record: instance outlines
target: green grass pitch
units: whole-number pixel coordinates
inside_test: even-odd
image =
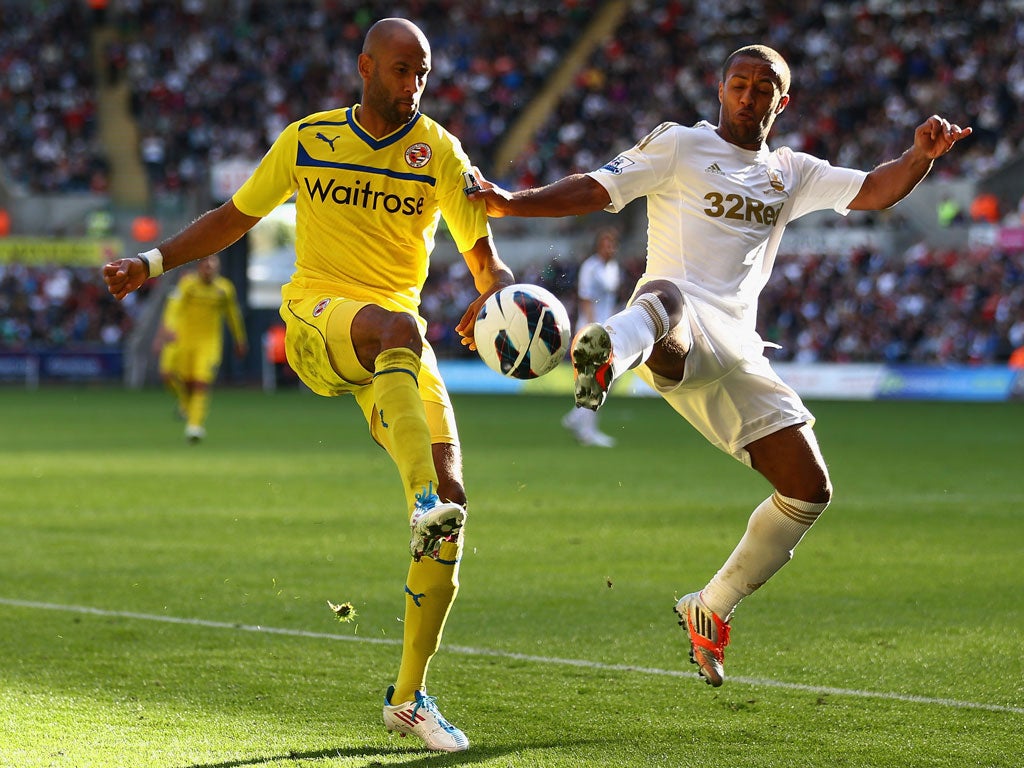
[[[602,427],[619,439],[614,450],[578,448],[559,425],[565,398],[457,396],[470,508],[460,596],[431,669],[430,691],[474,744],[468,754],[432,755],[382,729],[381,699],[397,668],[408,530],[396,470],[369,439],[354,403],[298,393],[217,389],[204,444],[186,446],[169,397],[157,390],[5,388],[0,396],[0,765],[13,767],[476,766],[481,768],[599,766],[861,767],[1020,766],[1024,719],[1024,404],[814,403],[818,434],[836,485],[835,501],[797,550],[794,561],[736,612],[722,689],[697,681],[671,610],[675,597],[703,585],[738,540],[751,509],[770,492],[761,477],[714,450],[659,400],[613,398],[602,412]],[[353,602],[358,618],[343,625],[326,602]]]

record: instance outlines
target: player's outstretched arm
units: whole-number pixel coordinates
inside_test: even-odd
[[[590,213],[602,210],[611,202],[605,187],[586,174],[575,174],[543,187],[511,192],[497,186],[477,174],[477,179],[482,189],[469,195],[470,200],[482,200],[486,203],[488,216],[495,218],[507,216],[528,217],[562,217]]]
[[[261,219],[241,213],[230,200],[217,208],[205,213],[175,236],[161,243],[158,247],[162,255],[163,272],[220,251],[235,242]],[[151,276],[149,264],[143,259],[137,256],[112,261],[103,267],[101,273],[110,293],[119,300],[140,287]]]
[[[473,332],[476,318],[483,304],[489,296],[501,288],[514,283],[514,276],[511,270],[499,256],[490,237],[482,237],[463,256],[474,278],[474,284],[480,295],[468,307],[455,329],[461,337],[461,343],[471,349],[475,349]]]
[[[962,128],[937,115],[933,115],[915,129],[914,143],[900,158],[880,165],[867,175],[858,194],[848,206],[854,210],[880,210],[890,207],[907,196],[930,171],[935,159],[949,152],[957,142],[971,135],[972,127]]]

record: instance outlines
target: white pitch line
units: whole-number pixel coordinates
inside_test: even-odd
[[[107,610],[86,606],[66,605],[0,598],[0,605],[191,626],[294,637],[386,645],[402,645],[399,639],[363,637],[285,628],[281,628],[132,612]],[[822,695],[830,695],[889,700],[909,703],[998,712],[1024,715],[1024,707],[1020,707],[915,695],[820,686],[758,678],[730,676],[728,683],[807,692]],[[446,644],[443,649],[448,653],[506,659],[533,663],[575,667],[603,671],[626,672],[668,677],[696,678],[696,673],[623,664],[609,664],[580,659],[559,658]]]

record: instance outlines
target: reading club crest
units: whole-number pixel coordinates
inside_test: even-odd
[[[405,152],[405,160],[412,168],[422,168],[430,159],[432,155],[432,151],[428,144],[422,143],[416,143],[407,148]]]

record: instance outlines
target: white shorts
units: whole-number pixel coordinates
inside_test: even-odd
[[[786,427],[806,423],[813,425],[815,417],[805,406],[797,393],[776,374],[764,354],[765,343],[756,332],[700,299],[684,293],[684,312],[682,320],[673,333],[689,334],[689,351],[686,357],[683,380],[678,382],[654,374],[643,364],[634,371],[709,441],[718,448],[749,466],[751,457],[744,446]]]

